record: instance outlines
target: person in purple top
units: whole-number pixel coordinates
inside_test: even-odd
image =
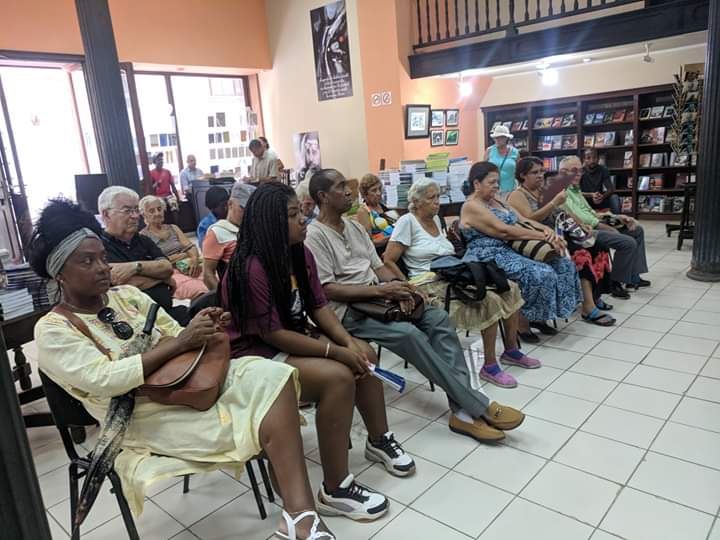
[[[329,306],[319,279],[314,256],[303,244],[306,233],[305,218],[292,188],[276,182],[259,185],[247,203],[235,250],[219,289],[221,305],[232,314],[232,324],[227,327],[233,356],[259,355],[297,368],[302,389],[300,400],[317,404],[316,420],[320,453],[324,476],[318,495],[318,511],[325,515],[340,515],[363,521],[378,519],[388,511],[388,501],[386,497],[356,483],[348,468],[348,448],[354,405],[361,413],[368,432],[364,453],[367,459],[379,462],[394,476],[407,476],[415,471],[415,463],[395,439],[388,427],[382,384],[370,374],[368,363],[378,363],[375,353],[367,343],[350,336]]]

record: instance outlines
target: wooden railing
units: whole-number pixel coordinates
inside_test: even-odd
[[[556,20],[566,17],[591,13],[618,7],[629,4],[637,4],[640,8],[644,3],[637,0],[415,0],[415,17],[416,27],[414,50],[503,31],[508,35],[517,34],[520,27]]]

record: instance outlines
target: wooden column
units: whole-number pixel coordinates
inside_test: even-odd
[[[720,281],[720,162],[717,158],[720,154],[720,2],[712,1],[709,7],[707,52],[706,61],[697,175],[697,192],[694,215],[695,227],[691,268],[687,274],[689,278],[701,281]]]
[[[85,71],[90,107],[98,145],[99,154],[103,172],[107,174],[110,185],[122,185],[140,192],[138,169],[133,148],[133,143],[121,76],[109,7],[108,0],[75,0],[85,55]]]

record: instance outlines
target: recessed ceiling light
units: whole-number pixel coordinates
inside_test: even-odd
[[[547,61],[543,61],[537,64],[536,63],[536,68],[540,70],[544,70],[550,67],[550,65]]]
[[[583,63],[590,63],[592,60],[592,58],[586,57],[587,58],[583,58]]]
[[[551,86],[557,84],[559,78],[558,73],[556,69],[545,69],[540,72],[541,79],[543,85],[547,86]]]

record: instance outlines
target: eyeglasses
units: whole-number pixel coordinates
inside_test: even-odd
[[[106,324],[110,324],[114,333],[119,339],[126,340],[130,339],[133,335],[134,331],[131,325],[124,321],[117,321],[115,311],[109,307],[104,307],[97,315],[100,321]]]
[[[130,207],[127,206],[119,208],[114,208],[114,210],[116,210],[120,213],[127,216],[128,215],[133,215],[131,214],[139,215],[140,213],[139,207],[135,206],[136,207]]]

